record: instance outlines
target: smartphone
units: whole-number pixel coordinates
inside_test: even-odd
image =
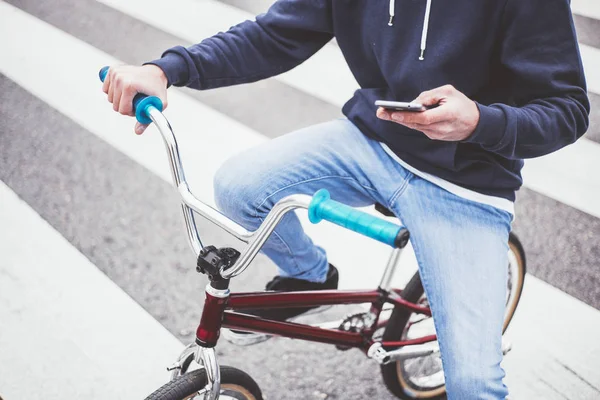
[[[437,104],[433,106],[425,106],[419,103],[411,102],[401,102],[381,100],[376,100],[375,103],[376,106],[381,107],[387,110],[396,111],[400,111],[421,112],[425,111],[429,109],[437,107]]]

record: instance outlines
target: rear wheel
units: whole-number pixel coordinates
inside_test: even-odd
[[[205,369],[199,369],[184,374],[166,384],[147,397],[146,400],[204,400],[203,392],[208,382]],[[262,394],[258,385],[249,375],[238,369],[231,367],[224,366],[220,368],[221,378],[221,388],[219,400],[263,400]]]
[[[445,399],[445,386],[441,360],[439,352],[431,355],[399,361],[381,366],[382,375],[387,388],[396,396],[401,399]],[[509,239],[507,294],[506,307],[503,332],[506,330],[513,316],[521,295],[526,271],[526,262],[523,247],[515,234],[511,233]],[[420,337],[435,333],[432,318],[416,314],[397,306],[393,311],[383,333],[383,341],[392,341]],[[401,293],[402,297],[411,302],[423,305],[429,305],[418,273],[416,273]]]

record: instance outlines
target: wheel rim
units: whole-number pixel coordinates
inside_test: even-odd
[[[509,261],[509,277],[507,284],[508,292],[503,329],[503,333],[505,332],[513,316],[519,301],[524,282],[524,274],[522,273],[523,269],[524,261],[520,252],[516,245],[509,241],[509,251],[508,255]]]
[[[234,391],[232,392],[238,393],[244,396],[242,399],[247,400],[256,400],[255,396],[254,396],[245,388],[239,385],[231,384],[225,384],[221,386],[225,389],[225,392],[229,392]]]
[[[434,355],[410,359],[397,362],[396,367],[398,378],[405,393],[411,397],[420,398],[420,397],[427,398],[442,395],[445,391],[445,386],[441,359],[439,355]],[[413,337],[420,337],[435,333],[435,329],[433,325],[433,319],[429,317],[423,318],[413,313],[402,335],[402,340]],[[418,303],[426,306],[428,305],[426,297],[422,295]]]
[[[445,385],[441,359],[439,353],[432,355],[400,361],[396,363],[397,376],[402,387],[406,394],[415,398],[428,398],[445,394]],[[503,328],[503,332],[506,330],[513,316],[521,294],[524,279],[523,268],[523,260],[518,248],[513,243],[509,241],[508,264],[507,295]],[[432,317],[423,318],[417,314],[412,314],[402,335],[402,339],[413,338],[435,333]],[[422,294],[419,304],[427,305],[427,298]]]

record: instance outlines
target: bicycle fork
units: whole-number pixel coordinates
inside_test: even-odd
[[[207,386],[203,389],[204,393],[198,392],[197,400],[216,400],[219,398],[221,382],[220,369],[216,356],[215,349],[221,328],[222,317],[231,291],[227,287],[230,281],[226,280],[225,282],[221,281],[211,282],[206,285],[206,298],[202,316],[196,335],[196,343],[198,346],[195,356],[195,361],[205,368],[207,376]],[[217,289],[213,286],[221,286]]]
[[[220,329],[220,317],[215,318],[215,314],[222,313],[229,296],[229,289],[216,289],[209,283],[206,288],[206,300],[200,324],[197,331],[197,337],[195,342],[187,346],[182,352],[176,362],[166,369],[171,372],[171,380],[175,379],[181,375],[185,366],[186,371],[189,366],[189,357],[193,356],[196,363],[205,369],[207,377],[207,385],[192,398],[194,400],[218,400],[221,387],[221,379],[220,370],[215,351],[215,346],[218,339],[218,333]]]
[[[202,400],[216,400],[219,398],[221,382],[220,371],[219,365],[216,356],[214,347],[210,348],[199,346],[195,356],[196,361],[204,367],[207,374],[207,386],[193,399]]]

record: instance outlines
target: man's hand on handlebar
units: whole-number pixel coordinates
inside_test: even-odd
[[[103,90],[108,96],[108,101],[112,103],[114,110],[124,115],[134,116],[132,105],[133,98],[138,93],[143,93],[149,96],[157,96],[163,103],[165,109],[167,106],[167,78],[162,69],[154,65],[132,66],[122,65],[124,66],[112,66],[109,70],[103,85]],[[135,134],[142,134],[147,126],[137,122],[135,128]]]

